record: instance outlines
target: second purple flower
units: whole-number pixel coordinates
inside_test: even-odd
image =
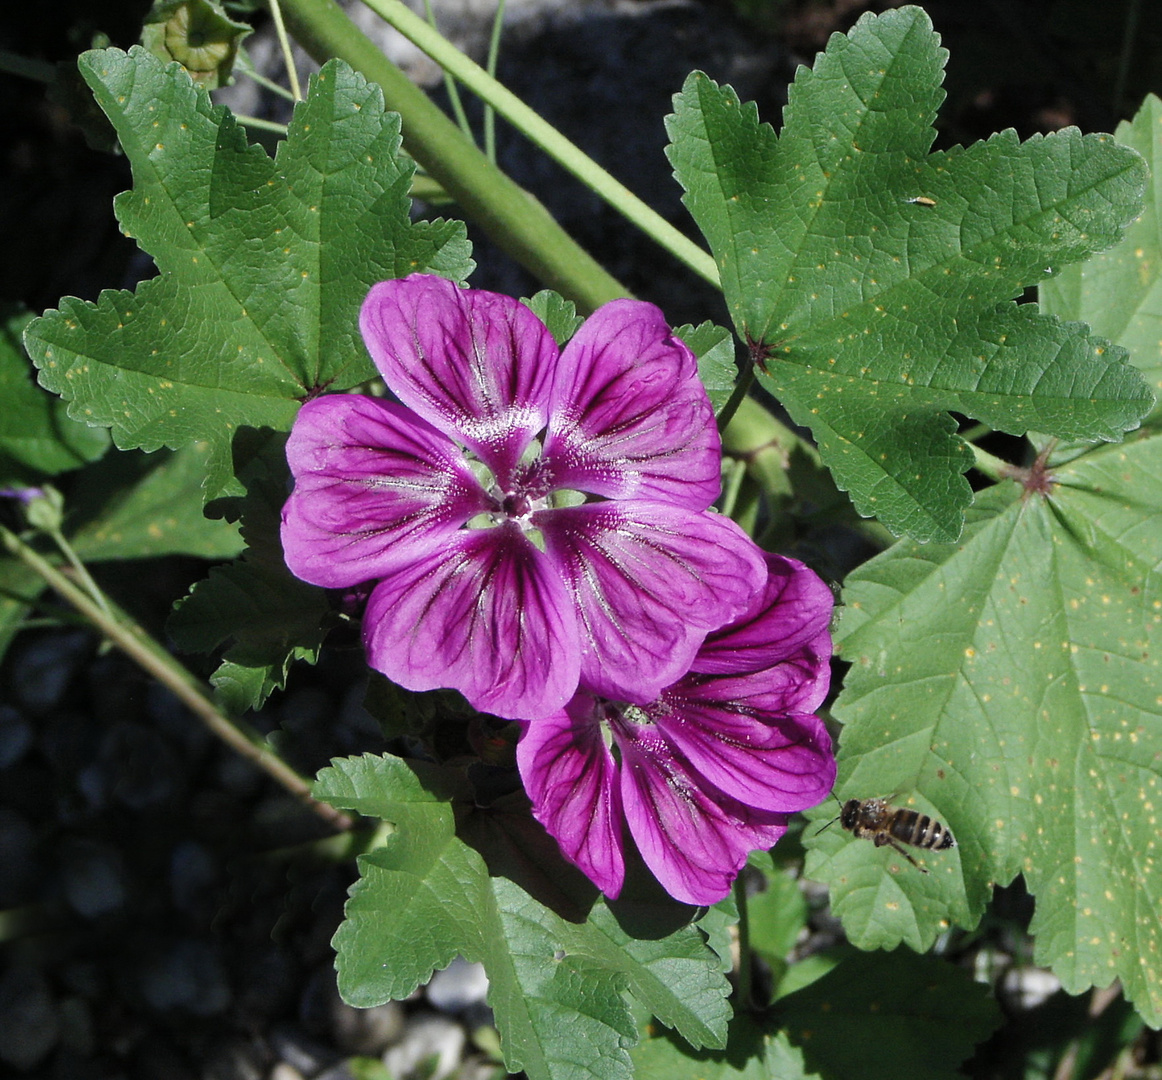
[[[685,672],[706,635],[744,611],[767,577],[761,552],[734,523],[707,510],[719,491],[720,446],[712,412],[689,349],[671,333],[660,311],[651,304],[620,299],[598,309],[560,352],[547,328],[526,306],[504,295],[460,288],[439,277],[418,275],[375,285],[362,308],[361,329],[372,358],[401,405],[358,395],[326,395],[303,405],[286,448],[296,486],[284,510],[282,536],[287,565],[301,579],[333,589],[375,582],[364,617],[364,640],[370,664],[407,689],[455,688],[479,709],[518,719],[540,719],[562,708],[580,682],[605,697],[645,704]]]

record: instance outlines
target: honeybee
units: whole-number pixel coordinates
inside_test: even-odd
[[[900,844],[905,844],[927,850],[943,850],[957,846],[951,830],[937,820],[914,810],[891,805],[888,799],[872,798],[865,800],[851,799],[844,803],[837,820],[857,838],[872,840],[876,847],[890,845],[923,873],[929,873]]]

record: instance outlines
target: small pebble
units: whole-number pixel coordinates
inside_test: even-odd
[[[464,1051],[466,1040],[464,1029],[457,1022],[438,1014],[418,1013],[412,1017],[402,1041],[388,1050],[383,1056],[383,1063],[389,1074],[396,1080],[409,1080],[419,1069],[427,1080],[442,1080],[456,1070]]]
[[[84,838],[75,838],[62,845],[60,873],[65,897],[76,912],[86,918],[96,918],[121,908],[126,900],[123,859],[119,850],[101,842]]]
[[[141,724],[121,722],[113,725],[101,743],[100,759],[109,777],[112,794],[119,802],[133,810],[143,810],[167,800],[174,791],[181,765],[177,757],[164,738],[154,730]]]
[[[31,965],[17,961],[0,975],[0,1061],[19,1070],[28,1071],[42,1062],[57,1043],[61,1025],[60,1014],[47,982],[39,969]]]
[[[334,1011],[333,1028],[336,1043],[345,1053],[362,1056],[376,1056],[403,1036],[405,1029],[405,1015],[399,1002],[390,1001],[378,1006],[364,1009],[358,1009],[344,1005]]]
[[[0,909],[15,907],[32,901],[41,874],[36,855],[36,836],[32,825],[20,815],[4,807],[0,807],[0,867],[4,868],[0,878]]]
[[[264,1080],[268,1066],[266,1048],[256,1039],[247,1039],[239,1036],[226,1038],[216,1044],[207,1056],[202,1075],[204,1080]]]
[[[33,712],[45,712],[60,704],[79,664],[91,647],[92,639],[87,632],[77,631],[30,638],[24,642],[9,668],[11,691],[16,702]]]
[[[59,1013],[61,1022],[60,1043],[82,1057],[89,1057],[95,1052],[95,1039],[92,1012],[88,1002],[79,997],[67,997],[60,1002]]]
[[[285,1062],[278,1062],[269,1072],[267,1080],[304,1080],[304,1074],[297,1069],[292,1065]]]
[[[212,918],[218,903],[216,888],[218,870],[215,860],[207,848],[195,841],[185,841],[175,846],[170,856],[170,893],[175,907],[182,912],[204,922]]]
[[[33,743],[33,730],[30,722],[16,710],[6,705],[0,705],[0,769],[5,769],[19,762]]]
[[[442,1012],[455,1014],[486,999],[489,983],[483,965],[469,962],[458,956],[446,969],[436,972],[428,984],[426,993],[429,1003]]]
[[[288,1024],[278,1024],[269,1032],[269,1043],[272,1054],[298,1074],[313,1076],[338,1056],[334,1049],[316,1041],[300,1030]]]
[[[220,960],[212,948],[204,941],[187,939],[176,942],[167,950],[148,959],[142,967],[139,978],[141,990],[150,1006],[160,1012],[178,1009],[200,1016],[208,1016],[224,1011],[229,1004],[231,996]]]

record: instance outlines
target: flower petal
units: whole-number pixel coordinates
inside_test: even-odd
[[[785,813],[804,811],[824,800],[835,785],[836,766],[829,735],[818,716],[767,710],[748,693],[759,676],[737,677],[687,677],[664,694],[662,700],[646,710],[660,733],[695,773],[718,790],[754,808]],[[811,671],[803,674],[810,682]]]
[[[762,595],[743,618],[708,635],[691,667],[692,671],[707,673],[738,673],[761,670],[796,655],[807,647],[825,663],[832,653],[828,629],[835,600],[828,586],[810,569],[796,560],[765,552],[768,577]]]
[[[531,518],[544,534],[547,554],[558,564],[576,603],[582,638],[582,679],[588,690],[611,699],[647,703],[686,672],[707,631],[722,625],[744,611],[767,577],[761,552],[739,527],[723,516],[707,512],[694,512],[661,503],[629,500],[538,512]]]
[[[503,485],[533,436],[545,427],[558,348],[547,328],[530,310],[514,298],[486,291],[461,289],[446,279],[421,274],[375,284],[364,301],[360,316],[361,331],[368,350],[391,390],[405,403],[445,434],[463,441],[494,471]]]
[[[380,577],[394,567],[409,561],[491,504],[487,496],[467,467],[458,446],[401,406],[358,395],[331,395],[308,402],[300,409],[287,444],[287,460],[297,483],[283,510],[282,540],[287,566],[301,579],[324,587],[345,588]]]
[[[513,524],[497,528],[459,531],[452,539],[386,576],[373,592],[364,617],[364,640],[370,664],[401,686],[413,690],[456,688],[478,709],[513,719],[538,719],[561,709],[577,687],[580,650],[575,619],[565,590],[550,563]]]
[[[589,877],[605,895],[615,899],[621,891],[625,873],[620,791],[616,783],[616,765],[603,740],[596,704],[591,696],[579,692],[565,710],[526,725],[517,748],[518,767],[536,817],[557,842],[563,854]]]
[[[639,301],[617,300],[603,305],[583,324],[565,348],[558,364],[544,458],[551,468],[555,487],[572,488],[612,498],[656,499],[695,510],[707,509],[720,491],[720,442],[712,408],[698,375],[696,361],[687,346],[673,334],[657,306]]]
[[[625,818],[645,862],[668,893],[684,903],[713,904],[725,896],[751,850],[770,847],[786,832],[787,816],[751,808],[699,782],[654,726],[618,721],[613,728],[621,753],[621,787]]]

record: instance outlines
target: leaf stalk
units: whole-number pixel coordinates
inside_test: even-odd
[[[476,94],[541,149],[687,267],[716,287],[720,285],[718,270],[713,258],[630,191],[538,114],[398,0],[362,0],[365,4]]]

